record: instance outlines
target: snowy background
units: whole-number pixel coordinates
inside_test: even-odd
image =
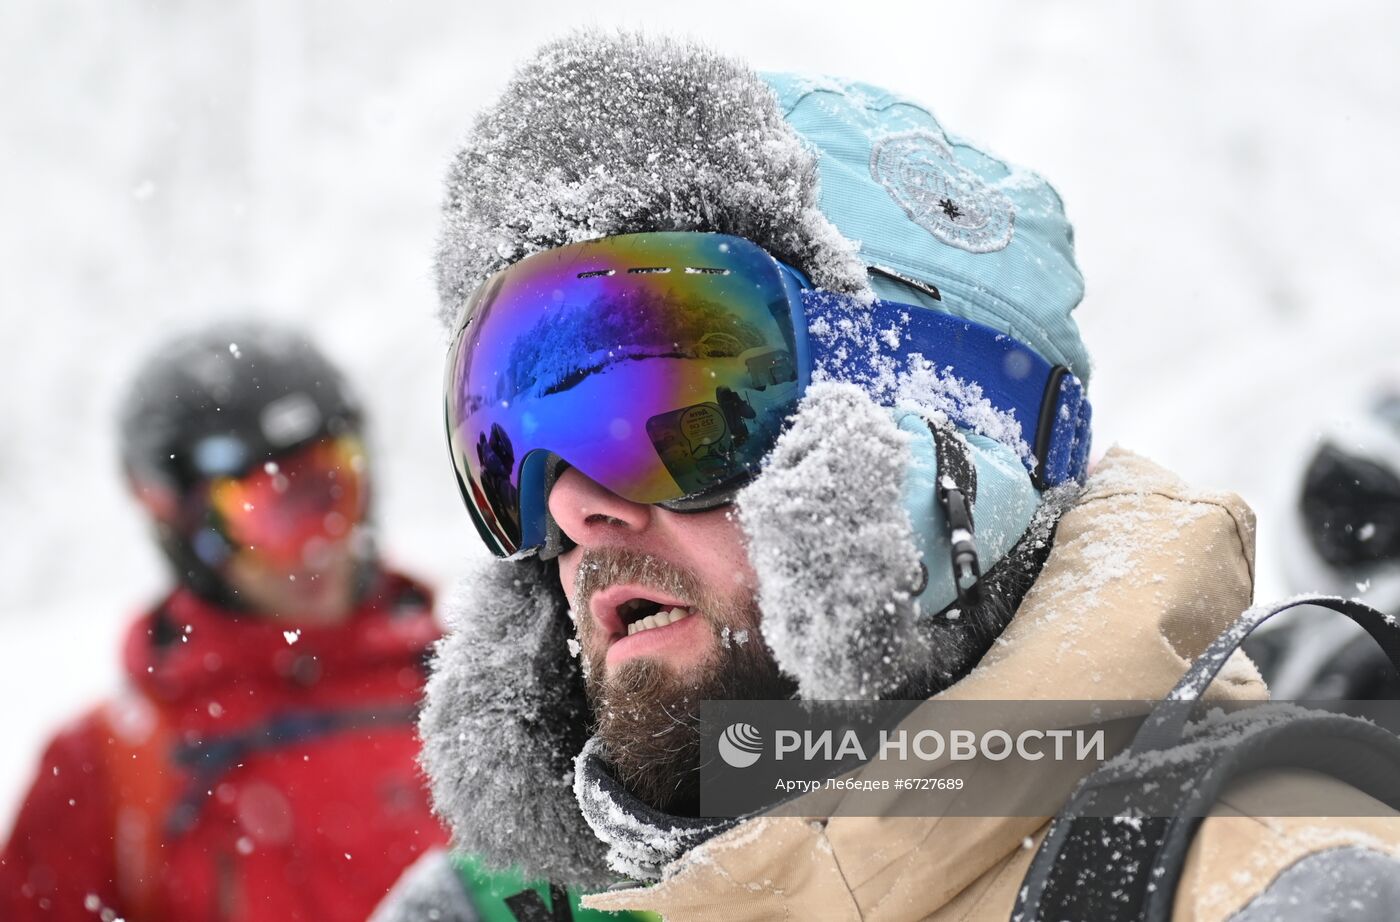
[[[1299,456],[1325,422],[1350,408],[1378,378],[1400,379],[1400,269],[1389,224],[1399,210],[1400,8],[1380,1],[1342,4],[1152,0],[1141,2],[820,3],[464,2],[379,3],[368,0],[253,0],[243,3],[8,1],[0,7],[0,495],[0,830],[5,830],[45,734],[118,681],[117,640],[127,619],[162,589],[161,564],[118,478],[112,413],[131,371],[150,346],[176,329],[242,311],[304,323],[359,386],[371,409],[382,542],[393,562],[440,584],[477,548],[443,451],[438,390],[443,339],[435,324],[430,264],[441,178],[455,138],[536,43],[578,23],[688,33],[764,68],[828,72],[885,85],[928,102],[950,128],[1045,174],[1066,197],[1090,291],[1079,317],[1097,364],[1092,387],[1099,452],[1116,441],[1154,456],[1196,483],[1239,491],[1260,511],[1261,596],[1284,590],[1275,537]]]

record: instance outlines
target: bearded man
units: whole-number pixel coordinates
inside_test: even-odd
[[[454,629],[439,651],[421,726],[437,809],[453,825],[457,855],[420,863],[382,910],[381,919],[541,917],[596,911],[658,912],[668,919],[1009,919],[1047,817],[705,817],[698,811],[699,705],[706,699],[1160,699],[1251,599],[1254,518],[1238,497],[1198,493],[1142,458],[1112,450],[1088,478],[1090,362],[1071,314],[1084,292],[1061,199],[1045,181],[949,134],[925,107],[867,84],[755,73],[701,47],[585,32],[544,47],[478,119],[451,168],[437,263],[443,316],[453,333],[446,380],[448,433],[460,487],[481,539],[500,558],[453,603]],[[1203,825],[1175,890],[1182,919],[1244,919],[1313,885],[1383,916],[1397,830],[1333,824],[1325,836],[1225,815]],[[1253,667],[1240,660],[1211,689],[1217,701],[1265,695]],[[1324,842],[1345,857],[1312,865]]]

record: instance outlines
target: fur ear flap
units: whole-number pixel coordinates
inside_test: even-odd
[[[916,625],[917,610],[913,593],[921,581],[920,560],[908,514],[901,502],[901,488],[910,456],[906,433],[855,384],[822,383],[811,386],[790,428],[778,441],[760,477],[737,499],[759,585],[764,637],[782,670],[797,681],[803,699],[874,699],[892,696],[927,675],[934,652]]]
[[[604,885],[616,878],[607,870],[604,847],[583,820],[573,791],[574,760],[585,744],[590,721],[580,663],[571,652],[568,610],[554,564],[528,560],[517,562],[492,561],[458,585],[445,607],[450,632],[437,647],[419,728],[423,743],[421,763],[429,778],[435,809],[452,828],[455,848],[478,855],[492,867],[518,867],[527,877],[592,887]]]

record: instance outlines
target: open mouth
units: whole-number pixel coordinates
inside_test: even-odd
[[[588,604],[595,624],[609,646],[638,634],[656,630],[681,622],[698,613],[697,609],[681,597],[669,594],[639,583],[612,585],[594,594]]]
[[[672,605],[641,597],[636,597],[623,602],[617,609],[617,615],[627,636],[667,626],[691,616],[693,612],[689,607]]]

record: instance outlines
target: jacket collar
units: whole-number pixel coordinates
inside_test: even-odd
[[[576,760],[574,791],[584,817],[596,836],[609,847],[609,866],[635,880],[655,880],[660,878],[664,868],[688,851],[736,824],[737,820],[697,818],[674,816],[655,809],[633,795],[613,777],[602,757],[597,737],[590,739]]]

